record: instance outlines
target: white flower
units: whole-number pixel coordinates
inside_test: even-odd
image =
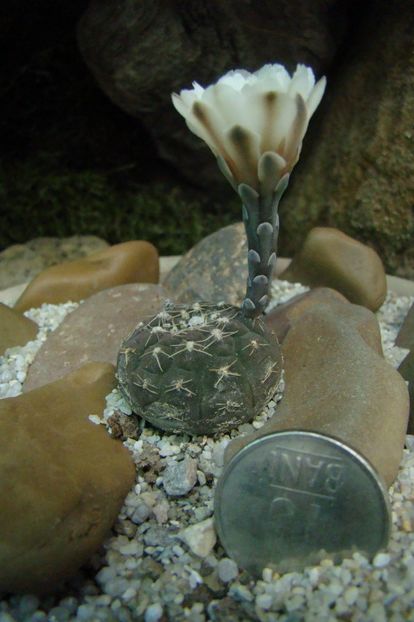
[[[190,130],[204,140],[219,160],[222,169],[235,187],[244,182],[258,190],[260,183],[260,169],[259,162],[262,155],[270,152],[278,171],[279,180],[285,173],[290,173],[299,158],[302,142],[310,119],[319,104],[325,90],[326,82],[325,76],[316,83],[312,69],[303,65],[298,65],[292,77],[281,64],[268,64],[253,73],[243,70],[229,71],[214,84],[205,89],[194,81],[192,90],[183,90],[178,94],[172,94],[173,105],[184,118]]]

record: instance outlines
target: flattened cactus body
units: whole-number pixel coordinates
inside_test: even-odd
[[[141,323],[123,343],[118,356],[117,374],[121,391],[135,412],[162,430],[201,435],[222,433],[250,420],[261,411],[274,394],[279,384],[282,366],[280,348],[275,336],[267,330],[261,320],[248,320],[237,307],[221,304],[196,303],[191,306],[169,305],[145,324]]]

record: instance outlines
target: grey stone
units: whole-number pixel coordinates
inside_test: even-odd
[[[152,513],[152,508],[147,505],[144,501],[140,501],[137,505],[130,519],[136,524],[141,524],[147,520]]]
[[[163,476],[163,484],[165,492],[170,496],[183,496],[192,490],[197,480],[197,461],[187,456],[185,459],[177,463],[170,463],[165,470]]]
[[[5,289],[12,286],[29,281],[46,268],[50,266],[84,257],[96,251],[101,250],[109,246],[107,242],[95,236],[74,236],[66,238],[45,237],[32,239],[24,244],[15,244],[0,252],[0,289]]]
[[[403,361],[399,367],[399,371],[404,379],[408,382],[408,386],[410,398],[410,414],[408,426],[408,430],[407,430],[409,434],[414,434],[414,348],[412,348]]]
[[[409,349],[414,351],[414,303],[409,310],[406,316],[398,334],[397,338],[395,342],[397,346]]]
[[[160,603],[155,603],[151,605],[146,609],[144,618],[145,622],[158,622],[161,618],[163,614],[163,610],[162,607]]]
[[[143,539],[146,546],[150,546],[165,547],[170,545],[173,539],[173,537],[166,529],[161,526],[153,525],[148,530],[144,535]]]
[[[70,613],[66,608],[59,606],[55,607],[54,607],[49,611],[48,618],[48,622],[66,622],[68,621],[70,617]]]
[[[219,561],[217,566],[217,570],[219,578],[223,583],[227,583],[235,579],[238,575],[238,567],[235,561],[229,558],[224,558]]]
[[[243,223],[238,223],[220,229],[197,243],[175,266],[167,276],[163,283],[164,287],[173,295],[176,302],[189,303],[196,301],[204,301],[217,303],[223,301],[239,307],[245,295],[247,275],[247,242]]]

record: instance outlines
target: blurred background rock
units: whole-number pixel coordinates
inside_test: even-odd
[[[303,154],[282,205],[281,255],[292,255],[315,224],[335,226],[378,250],[389,272],[414,278],[414,133],[412,122],[414,111],[414,11],[409,1],[303,0],[136,0],[3,0],[0,9],[0,212],[0,250],[36,237],[94,235],[114,244],[132,238],[152,241],[163,255],[183,253],[205,235],[240,218],[240,203],[221,177],[207,148],[193,137],[170,103],[170,92],[191,85],[192,79],[206,85],[231,68],[242,67],[253,71],[266,62],[283,62],[291,71],[299,61],[311,65],[318,76],[328,74],[328,91],[306,137]]]

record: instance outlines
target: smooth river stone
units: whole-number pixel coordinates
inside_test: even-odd
[[[175,266],[166,277],[163,284],[171,294],[176,302],[183,303],[190,303],[196,301],[212,302],[217,303],[223,301],[236,306],[240,305],[245,296],[247,273],[247,243],[243,223],[239,223],[222,228],[204,238],[189,251]]]
[[[236,439],[229,444],[226,451],[226,460],[253,439],[271,433],[276,425],[278,431],[292,429],[312,430],[342,439],[353,438],[352,446],[369,460],[382,476],[387,486],[391,485],[397,474],[402,455],[409,411],[409,399],[407,387],[401,376],[363,338],[353,323],[325,305],[321,305],[312,309],[292,326],[282,345],[285,375],[285,393],[276,414],[256,434]]]
[[[337,229],[326,227],[316,227],[309,232],[300,250],[293,258],[287,269],[280,274],[279,278],[292,282],[298,282],[311,287],[323,286],[337,290],[351,302],[364,306],[375,312],[385,300],[387,289],[385,272],[381,259],[373,249],[348,236]]]
[[[409,349],[410,351],[400,365],[399,370],[403,377],[408,383],[410,398],[410,417],[408,427],[408,431],[410,434],[414,434],[414,305],[412,305],[405,318],[395,342],[398,347]]]
[[[293,324],[300,316],[304,314],[316,305],[323,303],[329,304],[334,302],[347,303],[347,299],[335,290],[328,288],[318,287],[307,292],[294,296],[284,303],[280,304],[275,307],[265,315],[264,320],[265,324],[275,333],[281,344]]]
[[[0,592],[17,592],[40,593],[56,590],[61,582],[75,573],[101,545],[118,515],[125,497],[134,481],[135,473],[134,464],[123,444],[110,438],[103,426],[98,426],[87,419],[90,414],[100,415],[103,411],[105,396],[114,388],[114,369],[110,364],[90,363],[61,380],[20,396],[0,400]]]
[[[395,344],[400,347],[409,349],[414,351],[414,303],[409,310],[406,316],[398,334]]]
[[[275,333],[280,343],[282,343],[292,326],[313,309],[330,309],[336,313],[338,317],[347,321],[357,330],[366,343],[381,355],[383,354],[380,328],[376,317],[373,313],[363,306],[351,304],[347,299],[336,291],[328,288],[316,288],[305,293],[297,295],[288,301],[276,307],[266,315],[264,320],[267,327]]]
[[[408,382],[408,386],[410,398],[410,414],[408,426],[408,430],[407,430],[409,434],[414,434],[414,349],[413,347],[399,366],[399,371],[404,379]]]
[[[15,305],[15,309],[22,312],[33,307],[38,307],[45,303],[57,304],[69,301],[78,301],[86,298],[104,289],[127,283],[157,283],[159,278],[159,259],[157,249],[151,244],[145,241],[131,241],[118,244],[80,259],[52,266],[43,271],[31,281],[18,300]]]
[[[0,302],[0,357],[9,348],[17,346],[23,346],[28,342],[36,338],[38,330],[38,325],[34,322],[17,311]]]
[[[29,369],[23,390],[28,391],[60,378],[84,364],[91,361],[107,362],[115,364],[121,343],[135,328],[138,323],[156,314],[161,310],[166,299],[164,289],[158,285],[144,284],[126,284],[97,293],[84,301],[79,307],[69,314],[55,331],[50,334],[38,352],[34,361]]]

